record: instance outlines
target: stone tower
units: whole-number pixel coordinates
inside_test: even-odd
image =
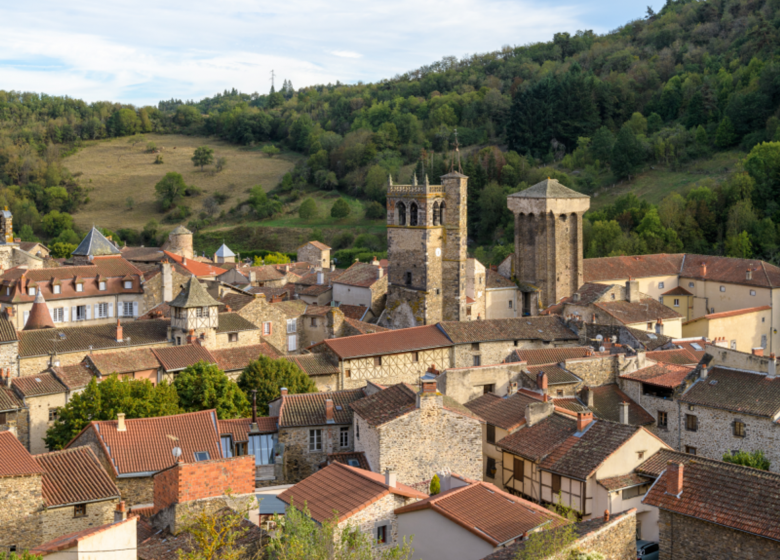
[[[394,329],[435,323],[444,320],[465,320],[465,290],[467,177],[458,173],[451,173],[442,177],[442,185],[430,185],[426,176],[424,184],[418,184],[415,176],[412,185],[395,185],[389,180],[387,200],[388,252],[389,267],[388,275],[387,322]]]
[[[2,234],[3,239],[6,243],[10,243],[14,241],[13,230],[13,219],[12,214],[6,205],[0,213],[0,231]]]
[[[523,314],[537,315],[540,308],[544,308],[575,292],[583,284],[583,259],[582,216],[589,209],[590,197],[574,191],[562,185],[556,180],[548,179],[508,197],[508,208],[513,212],[515,220],[515,249],[513,274],[521,286],[523,293]]]
[[[193,233],[183,226],[179,225],[170,232],[167,240],[162,247],[163,249],[179,255],[188,259],[193,259]]]

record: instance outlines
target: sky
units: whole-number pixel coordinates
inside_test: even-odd
[[[0,89],[65,95],[90,101],[110,100],[141,106],[172,98],[197,100],[231,88],[248,93],[268,93],[273,69],[277,89],[286,78],[297,88],[315,84],[373,82],[412,70],[451,55],[455,57],[498,50],[505,45],[518,45],[551,40],[555,32],[591,29],[602,34],[645,15],[648,4],[658,11],[664,0],[398,0],[383,3],[375,0],[210,0],[68,0],[29,0],[25,2],[0,2]]]

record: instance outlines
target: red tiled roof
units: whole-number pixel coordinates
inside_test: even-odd
[[[245,346],[233,347],[209,351],[220,368],[225,372],[242,370],[252,361],[258,359],[261,354],[272,359],[280,359],[282,356],[270,343],[265,342],[258,344]]]
[[[52,373],[39,373],[34,375],[19,377],[12,379],[13,386],[20,394],[26,398],[61,393],[66,393],[66,388]]]
[[[692,355],[696,358],[696,364],[702,359],[706,352],[705,348],[708,343],[705,339],[688,340],[682,339],[672,340],[675,345],[687,350]]]
[[[780,409],[780,378],[770,378],[764,374],[718,367],[710,368],[707,378],[698,380],[679,398],[679,402],[704,406],[765,417],[774,418]]]
[[[332,281],[336,283],[360,287],[370,287],[387,274],[387,270],[383,270],[383,276],[379,276],[380,266],[367,263],[355,262],[337,278]]]
[[[170,259],[174,261],[184,268],[193,275],[197,277],[210,276],[218,276],[226,272],[226,270],[209,264],[200,262],[194,259],[187,259],[185,264],[180,255],[168,251],[164,251],[165,255]]]
[[[278,498],[285,503],[300,507],[307,506],[312,518],[321,523],[334,517],[334,510],[340,522],[345,520],[391,493],[409,498],[424,499],[426,495],[399,482],[393,487],[386,485],[384,475],[334,462],[311,475],[292,487],[279,494]]]
[[[569,417],[554,413],[548,417],[530,427],[526,427],[511,434],[497,442],[497,447],[535,462],[539,462],[543,458],[550,454],[576,432],[576,421]]]
[[[42,494],[48,508],[73,504],[108,500],[121,497],[119,491],[98,460],[91,448],[87,446],[45,453],[32,457],[44,472],[42,484]]]
[[[24,407],[23,403],[13,390],[10,387],[0,386],[0,412],[16,410],[20,410]]]
[[[94,375],[93,371],[87,367],[86,363],[82,363],[65,366],[53,366],[51,369],[57,379],[70,391],[81,388],[86,387],[89,383]]]
[[[493,393],[488,393],[464,404],[466,407],[489,424],[496,426],[509,431],[517,428],[525,423],[525,412],[527,404],[538,403],[540,399],[523,393],[516,393],[505,398],[499,396]]]
[[[646,358],[657,362],[680,365],[696,365],[700,360],[688,350],[684,348],[680,349],[674,349],[646,352]]]
[[[650,384],[662,387],[673,388],[677,388],[694,368],[665,363],[658,363],[626,374],[622,374],[621,378]]]
[[[30,330],[55,327],[51,314],[43,298],[42,292],[38,291],[34,302],[29,313],[28,318],[23,330]]]
[[[324,316],[331,310],[331,306],[327,306],[313,305],[314,304],[306,306],[305,315],[310,316]]]
[[[2,461],[0,461],[0,477],[36,475],[44,473],[43,471],[30,454],[13,434],[10,431],[0,432],[0,457],[2,457]]]
[[[607,491],[612,492],[623,489],[642,485],[650,482],[650,479],[639,475],[635,473],[629,473],[629,474],[602,479],[597,481],[599,485],[605,488]]]
[[[512,288],[517,289],[517,285],[513,282],[491,269],[489,267],[486,271],[486,290],[495,289]]]
[[[632,303],[628,301],[616,301],[600,302],[593,304],[598,308],[606,312],[611,316],[624,324],[630,324],[644,322],[655,322],[657,318],[666,319],[677,319],[682,317],[677,312],[652,298],[643,298],[638,302]]]
[[[126,431],[122,432],[117,431],[117,420],[93,421],[84,429],[93,431],[117,475],[137,473],[154,473],[173,465],[175,461],[171,450],[176,446],[183,450],[182,458],[186,462],[195,462],[194,452],[207,452],[212,459],[221,458],[219,440],[216,428],[216,412],[212,410],[161,417],[132,419],[125,420]],[[172,435],[176,440],[167,437]],[[73,440],[67,446],[73,445]]]
[[[151,349],[138,348],[124,352],[115,352],[89,355],[85,358],[94,368],[99,373],[104,376],[114,373],[120,374],[148,370],[157,369],[161,366],[160,362]]]
[[[252,422],[252,418],[242,418],[238,419],[232,419],[218,420],[219,435],[232,435],[234,442],[247,442]],[[277,426],[278,417],[257,417],[258,433],[274,433],[278,431]]]
[[[538,316],[530,317],[462,322],[451,321],[439,323],[439,326],[455,344],[460,344],[512,340],[541,340],[545,341],[566,340],[578,340],[578,336],[564,324],[560,317],[554,316]]]
[[[358,320],[362,320],[369,308],[365,306],[353,305],[341,304],[338,308],[344,313],[345,317]]]
[[[780,524],[776,523],[780,516],[780,475],[760,470],[712,460],[690,460],[683,465],[682,493],[678,496],[667,493],[668,468],[661,476],[643,499],[643,503],[671,512],[691,517],[776,541],[780,540]]]
[[[333,375],[339,373],[339,367],[337,362],[330,355],[323,353],[312,353],[310,354],[305,354],[288,356],[287,359],[294,363],[309,376],[328,375]]]
[[[311,245],[318,249],[323,250],[331,250],[331,247],[330,247],[325,244],[315,240],[316,241],[310,241],[298,247],[298,251],[299,250],[307,245]]]
[[[466,486],[459,487],[396,509],[397,515],[428,509],[435,511],[494,546],[511,541],[545,524],[551,523],[555,526],[566,524],[565,519],[541,506],[505,492],[493,485],[485,482],[474,482]]]
[[[525,362],[530,366],[565,362],[565,360],[570,359],[582,358],[593,352],[592,348],[585,346],[580,347],[573,347],[541,349],[517,350],[513,352],[513,361],[519,362],[521,361]]]
[[[607,257],[584,259],[584,282],[598,282],[612,280],[624,280],[630,277],[637,278],[660,276],[675,276],[679,274],[685,254],[650,254],[652,255]]]
[[[594,393],[594,403],[592,409],[596,417],[614,422],[620,422],[620,411],[621,403],[625,402],[629,402],[629,424],[633,426],[647,425],[655,423],[655,418],[649,413],[644,408],[634,401],[619,388],[616,383],[601,386],[588,388]]]
[[[110,522],[109,524],[89,528],[79,531],[67,534],[42,544],[30,550],[30,554],[36,556],[45,556],[57,552],[66,550],[77,545],[79,541],[115,527],[119,524]],[[135,523],[134,518],[128,518],[120,523]]]
[[[334,424],[352,424],[352,410],[349,405],[355,401],[364,397],[363,388],[339,391],[296,394],[290,394],[280,397],[282,401],[279,410],[279,426],[284,427],[325,425],[325,399],[332,399],[334,406]]]
[[[360,357],[400,353],[432,348],[451,347],[452,343],[436,324],[404,329],[392,330],[384,332],[325,340],[321,344],[325,344],[338,356],[342,359],[351,359]]]
[[[780,268],[762,261],[751,259],[743,259],[706,255],[686,254],[681,269],[680,276],[685,278],[700,279],[710,281],[739,284],[760,287],[780,287]],[[706,263],[706,275],[702,276],[702,263]],[[747,270],[752,270],[752,278],[747,280]]]
[[[715,313],[708,314],[682,323],[685,325],[693,323],[702,320],[712,320],[759,312],[771,310],[772,306],[766,305],[767,306],[762,306]]]
[[[217,360],[206,348],[196,344],[185,344],[185,345],[153,349],[152,351],[166,372],[177,371],[182,370],[201,361],[211,364],[216,364]]]
[[[356,461],[361,469],[372,471],[364,452],[360,451],[354,451],[352,452],[343,452],[331,453],[327,455],[327,464],[335,462],[350,466],[355,466],[349,464],[349,461]]]
[[[667,467],[669,461],[673,461],[677,463],[686,463],[692,460],[703,461],[710,461],[712,460],[700,456],[684,453],[668,449],[660,449],[640,465],[635,468],[636,473],[653,478],[658,478]]]

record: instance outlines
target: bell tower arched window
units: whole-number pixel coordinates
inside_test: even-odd
[[[439,219],[440,225],[445,225],[446,216],[445,215],[445,203],[446,202],[442,201],[439,208]]]
[[[418,226],[418,207],[416,203],[412,202],[410,206],[410,218],[409,222],[411,226]]]
[[[406,207],[403,202],[399,202],[396,206],[398,214],[398,225],[402,226],[406,225]]]
[[[440,225],[440,207],[438,202],[435,202],[433,206],[433,225],[435,226]]]

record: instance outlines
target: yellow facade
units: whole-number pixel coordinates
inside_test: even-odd
[[[772,310],[769,306],[765,306],[742,312],[712,314],[689,321],[683,325],[683,337],[705,337],[711,340],[718,338],[725,338],[728,347],[741,352],[751,353],[754,348],[762,348],[769,352],[769,343],[772,327]]]

